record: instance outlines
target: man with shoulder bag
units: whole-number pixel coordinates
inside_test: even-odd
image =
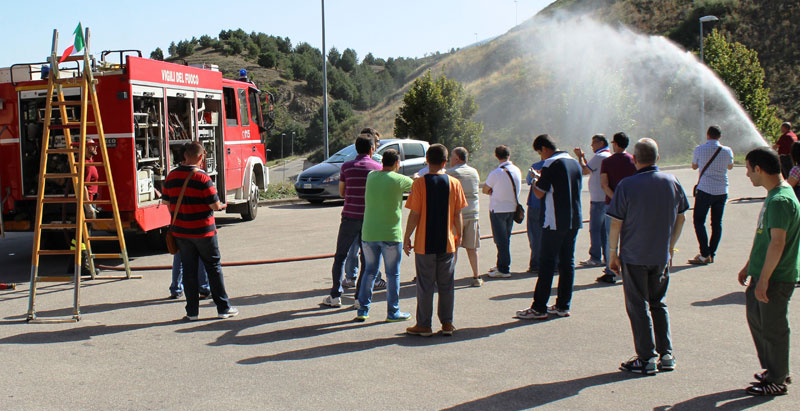
[[[521,172],[510,160],[510,149],[503,144],[495,148],[495,156],[499,163],[498,167],[489,174],[481,192],[490,195],[490,221],[492,229],[493,238],[497,248],[497,264],[488,271],[488,276],[494,278],[511,278],[510,269],[511,258],[510,253],[510,238],[513,221],[521,222],[524,217],[520,218],[517,211],[522,208],[518,202],[518,198],[521,185]]]

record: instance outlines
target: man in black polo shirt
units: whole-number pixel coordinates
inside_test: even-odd
[[[183,164],[169,173],[165,182],[162,202],[168,205],[171,213],[179,213],[171,230],[181,253],[181,262],[184,270],[183,281],[186,298],[186,320],[193,321],[198,319],[199,306],[198,261],[201,260],[207,272],[212,296],[217,308],[219,318],[228,318],[238,315],[238,309],[230,306],[224,284],[214,216],[212,212],[225,209],[226,205],[221,203],[212,180],[202,169],[205,164],[205,150],[199,142],[192,142],[186,145]],[[190,178],[180,205],[180,210],[175,210],[186,178]]]
[[[538,199],[543,199],[543,226],[540,249],[541,253],[540,268],[532,306],[527,309],[517,311],[516,316],[522,319],[546,319],[549,313],[564,317],[569,317],[574,278],[574,252],[577,233],[582,224],[581,207],[582,170],[580,164],[565,152],[557,150],[554,139],[547,134],[543,134],[534,139],[533,148],[545,161],[541,172],[533,175],[533,193]],[[556,261],[557,257],[559,262],[558,298],[555,305],[548,307]]]

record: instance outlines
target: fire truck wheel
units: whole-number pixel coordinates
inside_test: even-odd
[[[246,221],[250,221],[255,219],[257,215],[258,208],[259,194],[259,190],[257,185],[253,182],[251,183],[251,187],[247,205],[245,212],[241,214],[242,219]]]

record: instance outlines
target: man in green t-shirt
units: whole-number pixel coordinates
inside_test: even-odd
[[[367,176],[365,198],[365,209],[361,235],[365,269],[361,287],[358,291],[359,307],[355,321],[364,322],[368,317],[375,278],[378,272],[380,257],[383,256],[387,288],[387,321],[392,322],[409,320],[411,314],[399,311],[399,269],[402,251],[402,207],[403,193],[411,189],[413,179],[397,173],[399,166],[399,156],[397,151],[390,149],[382,153],[382,170],[371,171]]]
[[[746,155],[747,175],[754,186],[764,187],[768,192],[762,206],[749,259],[738,275],[738,282],[746,287],[746,309],[747,319],[761,365],[765,370],[754,375],[757,383],[746,389],[747,394],[760,396],[783,395],[787,393],[786,385],[789,381],[789,338],[788,305],[798,278],[798,247],[800,243],[800,206],[791,187],[782,179],[779,157],[775,152],[767,148],[756,148]]]

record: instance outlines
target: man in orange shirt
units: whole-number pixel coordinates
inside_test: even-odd
[[[461,184],[458,179],[445,174],[448,150],[442,144],[434,144],[427,150],[426,157],[430,172],[414,181],[405,207],[411,210],[408,218],[403,245],[404,250],[407,256],[413,248],[415,255],[417,302],[416,325],[405,330],[409,335],[432,336],[433,292],[438,288],[438,316],[442,324],[441,334],[452,335],[455,329],[453,322],[455,253],[461,242],[462,230],[462,221],[461,210],[468,205]],[[416,230],[413,246],[410,237]]]

